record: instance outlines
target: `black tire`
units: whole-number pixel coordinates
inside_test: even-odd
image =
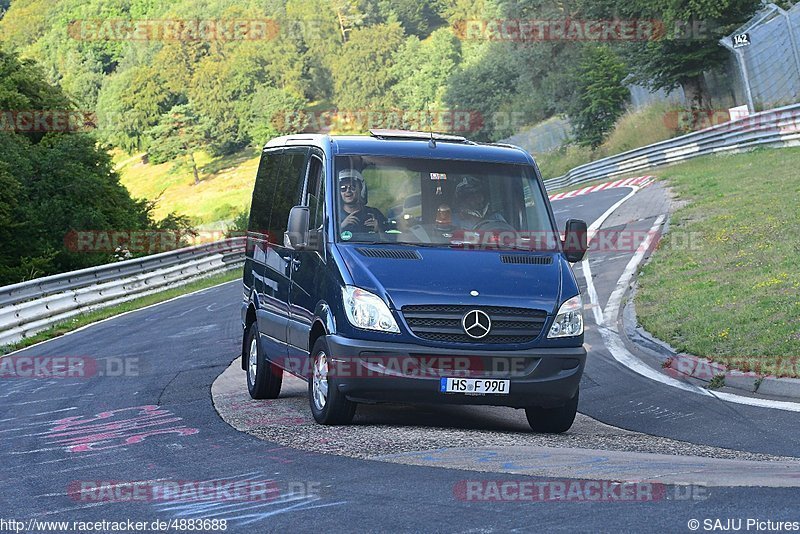
[[[529,407],[525,409],[527,419],[533,431],[543,433],[562,433],[567,431],[573,424],[577,411],[579,396],[579,391],[576,391],[575,396],[563,406],[554,408]]]
[[[245,361],[245,368],[247,372],[247,383],[250,396],[254,399],[274,399],[278,397],[281,389],[283,372],[281,368],[269,361],[257,340],[258,332],[255,321],[249,327],[246,335],[245,352],[242,356]]]
[[[330,356],[330,352],[324,336],[316,340],[312,350],[310,358],[311,362],[311,371],[308,384],[308,394],[311,411],[314,418],[318,423],[325,425],[346,425],[352,422],[356,409],[357,404],[349,400],[336,388],[337,382],[336,377],[332,377],[328,374],[329,368],[327,361]],[[318,367],[321,359],[325,360],[324,366]]]

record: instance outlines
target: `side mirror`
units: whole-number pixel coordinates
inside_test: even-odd
[[[297,250],[303,250],[308,246],[309,238],[309,208],[304,206],[294,206],[290,211],[284,242],[291,248]]]
[[[571,263],[575,263],[581,261],[584,257],[588,249],[587,234],[587,225],[585,221],[576,219],[570,219],[566,222],[565,229],[565,238],[562,244],[567,260]]]

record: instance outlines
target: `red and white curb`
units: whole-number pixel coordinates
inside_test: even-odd
[[[587,194],[607,189],[636,186],[643,187],[649,184],[653,181],[654,177],[650,175],[640,177],[630,178],[595,185],[571,191],[554,194],[549,196],[550,201],[558,200]]]

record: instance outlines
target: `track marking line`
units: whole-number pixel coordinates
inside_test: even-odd
[[[603,312],[596,289],[593,282],[593,278],[589,264],[589,259],[585,258],[581,263],[583,273],[587,286],[587,290],[596,324],[601,327],[604,323],[604,319]],[[615,203],[607,210],[587,228],[587,243],[590,243],[599,229],[608,217],[625,202],[638,192],[640,188],[635,185],[630,192],[624,197]]]
[[[651,227],[646,238],[639,246],[636,252],[631,258],[619,279],[614,290],[611,295],[604,310],[604,314],[606,321],[606,326],[612,327],[617,317],[622,298],[629,284],[633,278],[644,256],[651,247],[655,234],[664,221],[666,216],[662,214],[659,216]]]
[[[594,316],[595,322],[598,326],[602,326],[604,323],[604,318],[602,309],[599,303],[599,298],[593,283],[593,277],[588,258],[585,258],[581,263],[583,273],[587,283],[587,291],[590,301],[591,308]]]

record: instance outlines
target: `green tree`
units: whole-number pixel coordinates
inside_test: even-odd
[[[300,117],[307,103],[302,99],[282,89],[267,86],[258,89],[248,101],[246,108],[248,113],[245,117],[245,131],[254,144],[261,146],[273,137],[294,133],[296,125],[295,117]]]
[[[580,145],[595,147],[601,144],[607,134],[624,111],[624,107],[629,95],[629,91],[623,82],[627,75],[627,67],[608,47],[593,47],[588,49],[585,57],[573,73],[572,84],[576,93],[565,107],[576,139]]]
[[[193,172],[195,186],[200,183],[199,173],[194,153],[204,147],[207,142],[204,127],[190,105],[186,104],[173,107],[169,112],[161,117],[158,124],[147,132],[147,136],[150,140],[148,153],[150,161],[154,163],[161,163],[176,159],[184,159]]]
[[[208,126],[209,150],[215,154],[227,154],[239,149],[250,142],[247,126],[253,112],[250,108],[251,99],[258,89],[265,86],[278,87],[288,94],[300,97],[307,91],[307,81],[303,79],[303,67],[301,55],[290,41],[280,40],[267,43],[244,43],[229,50],[218,50],[204,57],[197,65],[187,92],[196,112]]]
[[[426,37],[439,27],[446,23],[440,12],[445,8],[440,1],[396,0],[380,0],[379,7],[381,13],[388,15],[400,22],[407,34],[422,38]]]
[[[0,21],[0,42],[4,42],[8,50],[12,50],[29,45],[46,33],[53,13],[58,9],[57,3],[47,0],[33,0],[21,1],[17,0],[13,4],[9,3],[8,10]]]
[[[104,81],[104,77],[102,61],[91,52],[84,54],[76,50],[70,50],[64,59],[63,74],[58,84],[82,110],[95,111],[97,104],[97,97]]]
[[[573,5],[547,0],[505,0],[501,2],[484,1],[472,4],[468,1],[448,0],[446,14],[458,35],[469,36],[462,44],[462,62],[459,70],[449,81],[446,101],[452,106],[477,112],[483,117],[483,126],[472,135],[480,140],[498,140],[516,133],[523,127],[564,111],[575,92],[567,74],[578,64],[587,43],[555,41],[535,42],[507,40],[493,41],[490,35],[482,40],[461,23],[473,20],[520,19],[560,20],[573,15]]]
[[[391,72],[394,82],[392,86],[392,100],[405,109],[416,110],[424,110],[431,106],[441,106],[448,81],[460,62],[460,43],[448,27],[434,31],[429,38],[423,41],[414,36],[408,38],[395,56]]]
[[[210,52],[208,43],[201,41],[176,41],[172,42],[165,42],[161,48],[153,57],[153,64],[160,74],[166,89],[173,94],[178,95],[180,100],[185,100],[186,96],[197,66]]]
[[[623,46],[623,53],[635,76],[636,81],[652,88],[670,90],[680,86],[692,108],[705,108],[710,104],[703,76],[703,72],[720,69],[728,60],[731,54],[719,44],[719,40],[730,33],[753,16],[763,3],[759,0],[725,0],[705,1],[683,0],[633,0],[629,2],[620,2],[616,0],[580,0],[581,8],[585,13],[607,16],[614,14],[627,18],[661,20],[665,32],[662,38],[644,42],[628,43]]]
[[[339,29],[342,41],[346,43],[349,39],[349,33],[355,29],[376,23],[380,17],[377,7],[371,0],[331,0],[331,5],[333,9]]]
[[[333,95],[332,71],[334,63],[339,54],[344,41],[342,35],[339,19],[335,10],[335,3],[328,0],[288,0],[285,14],[279,23],[282,30],[281,35],[297,44],[298,52],[302,54],[304,78],[308,80],[308,91],[305,96],[311,100],[328,99]]]
[[[106,141],[128,152],[147,150],[147,140],[145,132],[157,124],[161,116],[175,103],[176,97],[167,90],[158,70],[154,66],[141,65],[120,71],[106,80],[98,96],[98,118],[100,122],[100,135]]]
[[[507,104],[513,100],[514,92],[520,77],[520,69],[515,55],[509,53],[509,45],[505,43],[487,43],[480,60],[465,65],[451,77],[443,100],[449,109],[466,111],[483,118],[481,123],[470,135],[477,140],[487,141],[496,140],[502,133],[496,126],[506,122],[497,119],[501,113],[508,111]]]
[[[386,107],[392,104],[388,95],[393,80],[392,73],[393,57],[395,52],[404,43],[403,31],[399,24],[382,24],[354,30],[349,34],[349,39],[342,48],[341,54],[334,64],[333,78],[337,105],[345,109],[363,109],[367,107]]]

